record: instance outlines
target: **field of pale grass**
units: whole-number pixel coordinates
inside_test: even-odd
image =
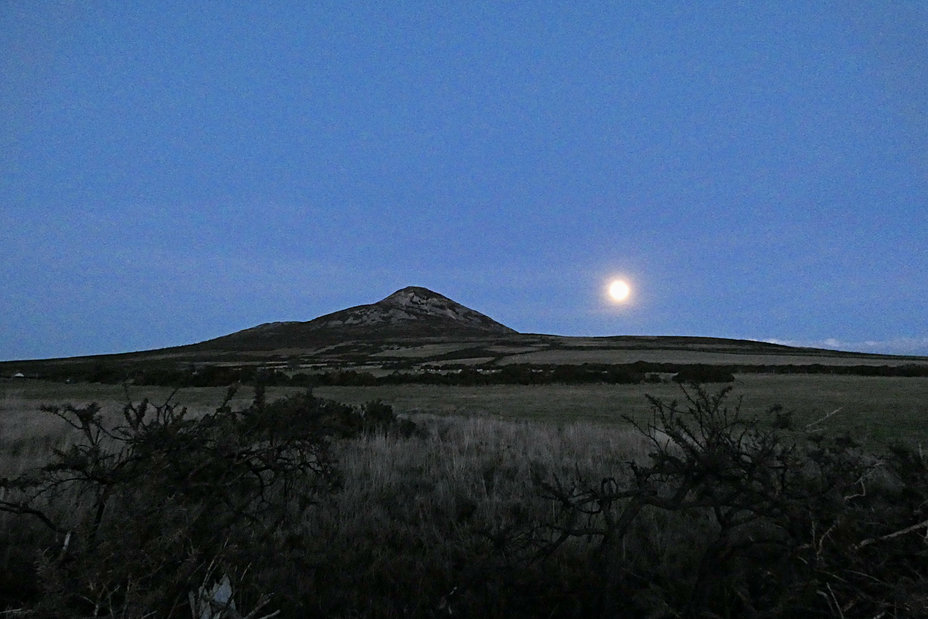
[[[519,554],[518,535],[526,532],[526,521],[548,521],[557,505],[543,497],[533,479],[599,479],[616,474],[627,460],[645,458],[645,442],[627,428],[582,422],[558,425],[474,417],[412,415],[426,435],[403,438],[380,434],[338,444],[336,455],[344,478],[344,487],[307,516],[308,538],[326,541],[314,555],[319,564],[328,567],[316,574],[318,588],[344,597],[321,597],[317,613],[336,617],[350,608],[364,616],[430,616],[434,613],[452,614],[491,606],[487,600],[473,597],[488,594],[487,581],[496,578],[501,544],[516,544],[506,552]],[[547,563],[548,577],[556,580],[559,569],[569,570],[570,553],[560,562]],[[391,607],[399,600],[417,602],[414,608]],[[523,556],[511,558],[524,561],[533,549],[525,547]],[[589,548],[577,548],[576,559]]]
[[[104,420],[111,426],[122,422],[122,411],[127,401],[127,392],[124,386],[82,383],[69,384],[34,380],[0,381],[0,464],[7,468],[0,469],[0,474],[10,475],[11,462],[15,461],[20,468],[33,464],[48,454],[51,448],[66,445],[69,438],[67,426],[58,418],[39,409],[43,405],[58,405],[69,403],[79,407],[94,402],[99,403]],[[191,417],[214,411],[226,395],[226,388],[185,388],[174,394],[172,401],[187,407]],[[129,388],[128,397],[136,405],[145,397],[155,404],[162,404],[174,391],[169,387],[142,386]],[[231,403],[234,409],[247,406],[253,398],[253,389],[246,387],[238,391]],[[294,388],[272,388],[267,391],[270,400],[300,389]]]
[[[530,420],[559,423],[578,421],[624,424],[623,414],[644,421],[650,409],[646,394],[668,400],[681,398],[679,386],[673,383],[608,385],[603,384],[522,386],[518,385],[454,386],[410,384],[363,387],[319,387],[314,392],[319,396],[351,404],[380,399],[392,405],[398,413],[428,412],[438,414]],[[831,432],[852,434],[857,440],[876,443],[898,440],[928,442],[928,378],[808,375],[741,374],[732,385],[734,398],[743,397],[743,412],[761,417],[772,406],[778,404],[792,413],[797,426],[804,427],[828,416],[821,426]]]
[[[427,616],[487,608],[494,596],[502,596],[487,581],[509,582],[505,556],[522,564],[535,548],[518,546],[519,535],[527,534],[526,522],[547,521],[556,505],[541,495],[535,480],[587,478],[593,480],[616,474],[629,459],[644,459],[646,443],[628,427],[579,420],[557,424],[479,416],[439,415],[421,412],[407,415],[421,430],[410,437],[379,433],[335,442],[332,447],[342,479],[341,488],[305,514],[301,539],[313,541],[292,546],[292,556],[280,556],[279,579],[292,581],[300,599],[292,601],[314,616]],[[125,398],[120,389],[95,385],[47,386],[32,385],[32,390],[7,390],[2,397],[1,474],[11,476],[46,462],[51,448],[65,446],[74,434],[59,418],[35,411],[40,403],[70,401],[79,406],[92,399],[102,404],[105,419],[118,423]],[[577,553],[566,552],[544,565],[543,579],[557,583],[559,570],[572,574],[588,549],[583,541],[573,541]],[[179,402],[191,403],[191,413],[214,409],[225,391],[214,389],[178,394]],[[14,528],[26,522],[4,513],[0,521],[12,537],[23,545],[35,543],[30,533],[13,536]],[[146,395],[158,403],[169,395],[167,390],[153,389],[131,394],[135,401]],[[246,407],[253,393],[244,388],[237,403]],[[28,553],[15,559],[28,562]],[[8,556],[4,565],[17,564]],[[272,392],[269,399],[282,395]]]
[[[589,616],[589,609],[576,606],[588,591],[603,590],[603,574],[591,569],[597,539],[577,535],[542,563],[533,559],[562,506],[544,493],[542,483],[587,481],[594,487],[604,478],[629,474],[628,461],[646,461],[650,444],[620,417],[626,414],[643,421],[649,410],[646,393],[667,400],[681,397],[679,385],[665,383],[640,385],[444,386],[410,384],[375,387],[319,387],[316,396],[358,405],[380,398],[421,429],[413,435],[375,433],[336,441],[331,445],[342,480],[339,490],[324,497],[285,533],[288,540],[272,571],[276,607],[298,609],[301,617],[508,616],[517,608],[526,616]],[[798,428],[818,423],[833,432],[850,431],[856,438],[878,443],[893,439],[928,440],[928,379],[808,375],[803,376],[739,375],[732,396],[743,396],[743,411],[760,414],[775,403],[792,410]],[[12,476],[44,462],[51,448],[68,442],[68,429],[61,420],[37,410],[43,404],[99,402],[106,418],[117,424],[127,397],[121,386],[27,382],[0,383],[0,476]],[[651,509],[635,522],[634,547],[626,553],[623,539],[620,560],[635,569],[666,571],[665,587],[650,602],[651,588],[643,587],[637,604],[658,612],[662,600],[680,600],[688,594],[678,575],[694,572],[694,540],[711,540],[711,526],[699,513],[671,514]],[[25,572],[35,556],[26,552],[35,542],[28,532],[16,535],[17,519],[6,513],[0,523],[8,535],[10,549],[1,564]],[[215,410],[226,392],[223,388],[184,389],[173,397],[195,415]],[[139,387],[130,390],[129,399],[162,402],[172,393],[167,388]],[[244,387],[233,402],[235,408],[247,407],[254,393]],[[268,402],[300,389],[269,388]]]
[[[679,386],[672,383],[621,385],[506,385],[460,386],[413,384],[372,386],[316,387],[315,395],[356,406],[379,398],[392,406],[401,415],[430,414],[565,423],[587,421],[606,424],[623,423],[623,414],[644,420],[649,410],[646,394],[666,399],[680,398]],[[851,433],[859,440],[879,443],[898,439],[928,443],[928,378],[808,375],[737,374],[731,395],[743,398],[743,411],[760,416],[775,403],[792,412],[797,425],[804,427],[834,412],[823,424],[830,431]],[[0,383],[0,449],[41,450],[61,428],[59,422],[38,411],[39,405],[69,402],[80,405],[95,401],[102,405],[104,414],[119,416],[127,397],[121,385],[67,384],[30,380]],[[183,388],[173,398],[195,414],[213,410],[224,399],[225,388]],[[130,387],[129,396],[137,402],[146,396],[156,403],[164,401],[173,390],[163,387]],[[246,406],[254,395],[250,388],[242,387],[232,406]],[[268,387],[268,400],[302,389],[289,387]]]

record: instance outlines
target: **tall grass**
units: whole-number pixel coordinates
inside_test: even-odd
[[[781,599],[820,616],[875,616],[874,609],[928,610],[916,591],[928,581],[923,565],[926,550],[908,551],[905,541],[921,539],[923,528],[909,526],[928,516],[928,461],[919,453],[904,453],[906,466],[881,485],[875,483],[876,460],[859,459],[855,450],[819,439],[813,450],[776,460],[796,483],[784,489],[819,499],[817,508],[756,488],[768,461],[760,458],[746,481],[730,475],[752,461],[759,434],[737,434],[743,423],[717,426],[721,433],[699,449],[687,451],[707,435],[685,433],[686,426],[664,425],[665,434],[613,423],[532,421],[416,412],[404,415],[418,430],[401,433],[401,424],[333,440],[329,446],[341,479],[340,487],[291,521],[283,522],[266,545],[228,549],[226,569],[240,605],[270,595],[270,607],[284,617],[568,617],[613,616],[617,607],[632,616],[680,616],[702,612],[733,616],[746,609],[774,617]],[[45,462],[48,449],[74,439],[47,417],[21,409],[31,401],[27,394],[8,393],[2,400],[0,476],[8,476]],[[56,548],[32,523],[0,513],[4,530],[0,568],[0,606],[25,605],[42,590],[36,564]],[[717,524],[731,505],[704,503],[713,491],[713,474],[736,489],[757,492],[767,502],[738,504],[737,515],[767,508],[747,525]],[[647,505],[621,535],[607,543],[605,537],[621,528],[608,519],[620,513],[639,482],[646,493],[631,498]],[[663,506],[670,499],[657,496],[676,484],[691,488],[678,505]],[[854,598],[852,577],[881,582],[864,597]],[[845,463],[858,466],[868,474],[843,480]],[[810,589],[792,598],[784,577]],[[104,411],[115,421],[123,405],[109,402]],[[881,554],[885,561],[871,572],[866,563]],[[751,545],[758,536],[772,540],[761,549]],[[807,482],[832,484],[820,491],[806,488]],[[166,515],[185,517],[184,505]],[[738,435],[737,446],[720,439]],[[811,474],[820,469],[835,478]],[[885,472],[894,462],[878,463]],[[235,538],[246,546],[247,534]]]
[[[536,478],[597,478],[617,469],[623,461],[644,457],[645,441],[625,428],[577,422],[560,425],[481,418],[419,415],[412,416],[420,431],[410,436],[380,432],[336,442],[332,448],[343,480],[341,488],[307,513],[305,520],[280,533],[288,537],[285,556],[263,557],[274,565],[241,566],[256,587],[269,587],[279,608],[294,616],[430,616],[435,613],[470,612],[498,606],[502,617],[513,607],[513,597],[526,607],[546,607],[567,582],[559,570],[567,573],[570,562],[583,561],[581,552],[532,569],[538,572],[529,579],[525,567],[533,552],[534,527],[548,520],[553,506],[537,493]],[[21,410],[25,400],[9,394],[4,403],[7,423],[21,417],[15,442],[23,448],[4,451],[0,466],[7,477],[48,461],[50,447],[64,447],[74,438],[60,421],[57,425],[41,414]],[[34,571],[25,569],[55,542],[37,526],[11,514],[0,514],[7,529],[5,567],[18,566],[21,578],[9,578],[3,585],[38,591]],[[517,565],[524,585],[514,588],[512,571]],[[110,406],[104,413],[115,422],[120,407]]]
[[[529,580],[526,567],[534,550],[530,533],[550,516],[552,505],[538,494],[534,480],[540,477],[604,476],[622,461],[643,456],[644,442],[626,429],[577,422],[561,426],[490,419],[420,415],[412,417],[426,434],[404,438],[383,433],[339,444],[337,455],[344,478],[344,488],[308,516],[305,523],[307,538],[316,542],[313,594],[303,597],[299,610],[325,616],[430,616],[437,612],[467,615],[498,607],[502,617],[516,605],[524,609],[549,607],[549,599],[567,582],[557,574],[566,564],[549,563]],[[520,590],[512,576],[517,564],[525,582]],[[578,555],[564,560],[582,561]],[[303,605],[313,599],[312,609]]]

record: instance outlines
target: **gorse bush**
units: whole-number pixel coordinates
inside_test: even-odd
[[[714,393],[694,384],[683,388],[680,402],[650,398],[651,418],[621,428],[579,424],[566,426],[421,416],[419,425],[397,417],[389,405],[376,400],[357,408],[315,398],[309,391],[268,403],[260,386],[251,405],[234,411],[227,400],[212,413],[195,418],[173,402],[126,404],[120,424],[105,424],[97,405],[44,407],[77,435],[69,446],[55,449],[44,467],[1,481],[0,508],[7,520],[0,573],[16,565],[23,578],[8,581],[4,605],[35,616],[186,617],[529,617],[651,616],[656,617],[928,617],[928,459],[917,449],[895,444],[879,455],[867,453],[851,437],[826,434],[817,422],[796,430],[789,414],[776,406],[760,419],[746,417],[728,388]]]
[[[234,390],[215,412],[195,419],[169,400],[157,406],[147,401],[126,404],[123,424],[111,429],[103,424],[98,406],[49,406],[42,409],[72,427],[81,437],[68,449],[56,449],[50,462],[39,470],[12,480],[3,478],[4,497],[0,510],[36,518],[58,537],[57,545],[41,555],[38,573],[42,592],[36,610],[49,615],[165,616],[190,615],[191,594],[213,577],[235,578],[250,570],[249,578],[234,582],[240,606],[263,607],[269,596],[249,584],[262,581],[262,569],[272,564],[274,552],[307,508],[340,484],[329,450],[331,437],[354,433],[353,409],[301,394],[268,405],[258,387],[252,406],[234,412],[229,405]]]
[[[712,395],[696,384],[684,390],[683,404],[652,399],[652,421],[645,426],[632,422],[652,446],[646,462],[631,462],[618,475],[598,480],[539,480],[539,484],[560,509],[550,526],[551,542],[539,537],[541,555],[548,557],[569,541],[579,537],[598,540],[595,558],[597,612],[603,616],[645,615],[659,608],[671,616],[856,616],[928,616],[928,461],[921,453],[897,444],[886,458],[866,455],[851,438],[785,434],[782,410],[773,408],[773,426],[742,416],[739,404],[728,405],[729,388]],[[678,535],[676,545],[655,545],[655,523],[662,527],[661,536]]]

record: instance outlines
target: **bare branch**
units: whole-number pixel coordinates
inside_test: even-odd
[[[865,539],[854,546],[855,550],[860,549],[875,543],[888,540],[910,533],[917,531],[925,527],[926,531],[925,537],[928,539],[928,519],[910,526],[888,534],[873,538]]]

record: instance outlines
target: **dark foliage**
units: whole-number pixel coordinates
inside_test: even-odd
[[[727,383],[734,382],[734,376],[730,370],[725,367],[706,365],[691,365],[680,369],[673,377],[672,380],[678,383]]]
[[[310,387],[319,385],[348,386],[412,383],[460,385],[506,384],[597,383],[617,384],[649,382],[660,382],[659,374],[677,374],[676,382],[732,382],[734,374],[816,374],[897,377],[928,377],[928,364],[884,365],[830,365],[813,363],[797,365],[733,364],[719,365],[640,361],[626,364],[519,364],[499,365],[492,363],[479,366],[453,364],[457,357],[452,354],[434,360],[441,363],[424,369],[407,362],[384,362],[381,368],[394,370],[393,374],[376,376],[368,372],[346,369],[307,372],[300,367],[299,359],[291,358],[267,367],[230,363],[169,363],[161,361],[132,361],[100,360],[80,362],[39,361],[23,363],[28,376],[57,381],[119,384],[128,381],[138,385],[154,385],[176,387],[203,387],[255,384]],[[368,360],[369,351],[358,351],[358,362]],[[480,353],[469,349],[462,352],[471,355]],[[14,367],[6,363],[9,376]]]
[[[42,550],[28,560],[7,550],[2,567],[23,572],[0,579],[4,606],[24,608],[34,616],[202,616],[200,591],[228,578],[238,609],[224,609],[223,617],[274,616],[434,617],[438,616],[551,617],[915,617],[928,615],[928,459],[919,449],[893,444],[882,457],[866,453],[851,437],[793,430],[790,414],[774,406],[763,419],[746,418],[727,388],[715,393],[693,384],[683,388],[682,402],[652,399],[649,423],[632,423],[650,452],[604,478],[554,477],[541,468],[524,486],[546,506],[538,512],[523,508],[517,496],[500,521],[478,517],[499,470],[483,469],[471,494],[455,494],[446,505],[417,505],[418,494],[435,477],[410,475],[373,509],[353,538],[316,536],[310,523],[342,481],[331,455],[335,442],[373,434],[372,446],[389,434],[414,449],[419,429],[378,400],[357,408],[317,399],[309,391],[269,403],[259,385],[251,406],[234,412],[226,401],[214,412],[195,419],[172,402],[127,404],[119,427],[105,426],[97,405],[45,407],[75,431],[74,446],[56,451],[46,466],[16,478],[0,480],[0,509],[36,526],[20,538]]]
[[[649,440],[652,450],[647,463],[630,462],[626,471],[594,483],[584,480],[536,480],[559,509],[559,518],[550,524],[551,539],[538,538],[541,558],[549,557],[574,538],[597,539],[594,590],[581,593],[587,602],[594,600],[599,616],[638,616],[663,608],[668,616],[750,616],[895,617],[928,616],[928,461],[923,454],[897,444],[886,458],[869,457],[849,437],[790,436],[741,415],[740,404],[727,404],[728,388],[714,395],[695,385],[685,390],[685,403],[652,400],[652,423],[637,428]],[[654,546],[644,522],[690,522],[688,544],[657,555],[639,552]],[[781,428],[789,421],[777,407],[770,411]]]
[[[18,478],[1,480],[4,493],[0,509],[40,521],[52,535],[45,537],[47,549],[40,557],[37,582],[41,592],[34,610],[44,616],[189,616],[196,603],[190,594],[222,576],[233,579],[239,604],[259,609],[270,601],[258,585],[273,571],[274,555],[295,540],[286,537],[298,515],[339,485],[339,476],[328,451],[331,437],[353,435],[368,424],[359,412],[345,406],[316,399],[309,392],[267,404],[259,387],[252,406],[234,412],[228,404],[233,392],[215,412],[194,419],[172,402],[127,404],[123,412],[124,424],[111,429],[103,423],[98,406],[49,406],[42,409],[72,427],[78,436],[71,448],[56,451],[46,466]],[[373,423],[384,423],[388,411],[380,404]],[[250,569],[249,579],[239,578]]]

